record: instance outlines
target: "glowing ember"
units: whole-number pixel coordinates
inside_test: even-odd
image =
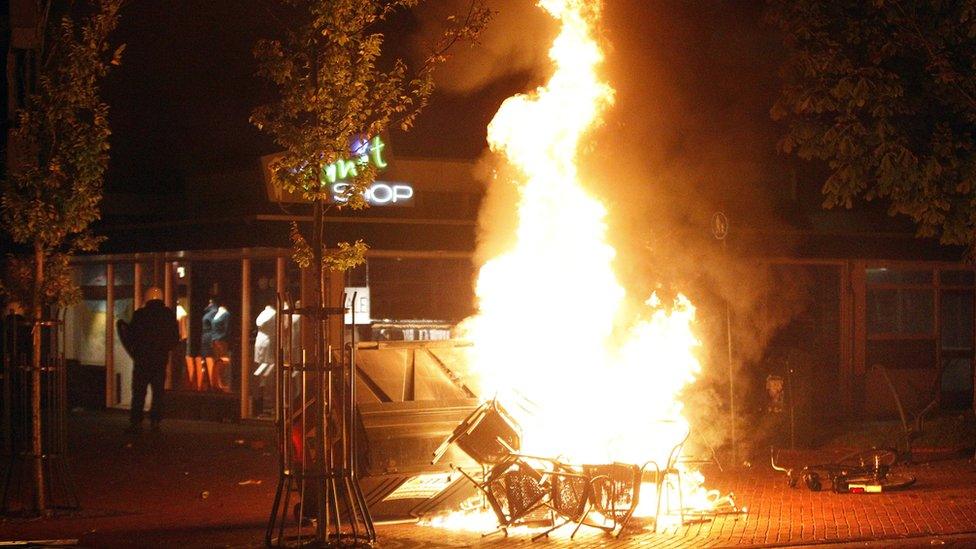
[[[676,396],[700,371],[694,352],[698,342],[692,332],[695,309],[682,295],[667,313],[653,296],[646,302],[646,315],[620,325],[625,293],[612,268],[615,251],[606,241],[606,210],[579,182],[576,158],[581,138],[613,101],[613,91],[595,72],[604,58],[592,33],[601,11],[599,2],[580,0],[540,0],[538,4],[561,23],[561,30],[549,53],[556,70],[546,85],[529,94],[514,96],[505,101],[487,129],[492,150],[501,154],[520,172],[517,237],[513,248],[483,265],[476,285],[480,313],[467,321],[465,337],[474,342],[474,371],[479,375],[484,398],[498,397],[523,428],[522,453],[556,457],[577,465],[619,462],[639,464],[652,460],[664,467],[673,448],[685,438],[688,428]],[[700,474],[682,477],[688,497],[693,494],[688,485],[700,486]],[[641,494],[641,502],[654,506],[653,486]],[[528,308],[545,313],[544,318],[526,318]],[[687,497],[684,505],[705,506],[707,502],[690,502]]]

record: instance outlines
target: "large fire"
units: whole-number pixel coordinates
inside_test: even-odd
[[[506,99],[487,129],[489,143],[520,175],[518,182],[497,181],[495,184],[516,184],[519,192],[517,232],[514,247],[488,261],[480,270],[476,290],[480,312],[465,324],[465,337],[474,343],[474,366],[485,398],[497,397],[523,429],[522,453],[556,457],[577,464],[622,462],[640,464],[652,460],[663,466],[673,448],[682,441],[688,430],[677,394],[696,377],[700,367],[694,353],[698,343],[692,332],[695,308],[682,296],[666,311],[653,295],[646,303],[643,318],[620,319],[627,294],[613,271],[615,251],[607,242],[606,208],[581,185],[577,160],[581,140],[613,102],[613,89],[597,75],[603,56],[593,32],[600,15],[600,3],[592,0],[539,0],[538,5],[562,24],[549,54],[555,69],[547,84],[530,93]]]
[[[468,322],[466,337],[475,343],[475,365],[485,396],[499,396],[524,429],[523,451],[530,454],[560,456],[579,463],[606,463],[614,460],[641,463],[652,458],[661,463],[676,443],[675,432],[686,428],[676,394],[697,375],[699,364],[693,352],[698,343],[691,331],[695,308],[682,297],[669,315],[652,299],[648,301],[650,316],[633,324],[622,337],[613,333],[626,295],[613,270],[615,250],[607,243],[606,208],[580,184],[576,159],[581,138],[612,102],[613,90],[596,75],[603,57],[591,30],[599,15],[599,3],[579,0],[543,0],[538,3],[563,25],[549,53],[556,69],[548,83],[531,94],[514,96],[505,101],[487,129],[492,150],[501,153],[520,171],[517,240],[514,248],[483,265],[477,283],[479,314]]]

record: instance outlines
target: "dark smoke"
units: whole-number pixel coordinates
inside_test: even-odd
[[[751,397],[749,368],[764,358],[770,338],[805,308],[805,279],[780,276],[755,259],[768,252],[748,245],[758,229],[773,233],[787,228],[785,211],[792,203],[789,165],[774,149],[778,131],[767,115],[778,88],[779,40],[762,22],[762,1],[614,0],[605,3],[602,36],[606,44],[605,77],[616,90],[616,99],[601,127],[593,132],[582,156],[586,182],[608,207],[611,239],[618,252],[617,271],[637,304],[655,290],[665,298],[679,291],[687,294],[700,309],[704,376],[688,395],[686,408],[708,441],[718,445],[726,434],[728,362],[725,334],[725,302],[729,304],[734,331],[733,346],[737,396],[742,407]],[[499,13],[482,47],[458,55],[438,78],[441,86],[462,92],[514,71],[528,71],[544,79],[550,67],[545,55],[554,28],[534,2],[510,0],[493,4]],[[481,221],[482,234],[478,257],[482,261],[504,246],[512,225],[515,192],[503,174],[489,184]],[[718,210],[726,214],[732,223],[725,248],[710,234],[711,219]],[[790,250],[788,238],[778,237],[781,249]],[[487,160],[485,174],[495,173]]]
[[[529,73],[541,77],[545,77],[548,64],[546,51],[556,28],[549,17],[530,0],[485,0],[485,4],[493,11],[493,18],[490,25],[480,37],[478,43],[472,47],[462,45],[453,49],[448,60],[443,67],[439,67],[435,78],[438,88],[448,93],[465,94],[482,89],[494,82],[504,80],[512,75]],[[471,0],[436,0],[424,5],[418,13],[422,31],[418,33],[419,37],[437,36],[444,19],[453,14],[463,14],[471,4]],[[430,45],[420,39],[413,46],[418,53],[423,53]]]

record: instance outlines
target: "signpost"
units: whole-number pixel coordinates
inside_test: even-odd
[[[729,390],[730,428],[731,450],[731,460],[733,464],[737,464],[737,446],[734,384],[734,367],[732,347],[731,312],[728,297],[725,301],[726,325]],[[711,230],[714,237],[722,243],[723,253],[727,259],[727,247],[726,240],[729,230],[729,220],[723,212],[719,211],[715,213],[712,219]]]

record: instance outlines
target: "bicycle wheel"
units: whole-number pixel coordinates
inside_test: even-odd
[[[905,473],[897,472],[899,473],[888,473],[880,478],[870,474],[859,474],[837,479],[834,490],[838,492],[847,492],[852,485],[880,486],[880,491],[883,492],[893,491],[907,488],[914,484],[917,480],[915,476]]]

